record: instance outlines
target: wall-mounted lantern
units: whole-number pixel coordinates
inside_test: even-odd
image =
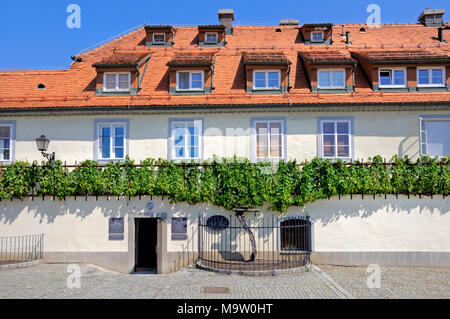
[[[45,136],[46,135],[41,135],[40,137],[36,138],[36,142],[37,148],[41,153],[49,162],[54,163],[55,161],[55,152],[51,153],[46,153],[47,150],[50,142]]]

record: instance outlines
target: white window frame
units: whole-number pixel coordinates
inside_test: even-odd
[[[152,38],[152,42],[155,44],[161,44],[166,42],[166,34],[164,33],[153,33]],[[164,41],[155,41],[155,36],[160,36],[161,34],[164,38]]]
[[[310,36],[311,39],[309,40],[312,42],[316,42],[321,43],[319,42],[324,42],[324,31],[311,31]],[[321,34],[321,40],[316,40],[314,39],[313,34]]]
[[[446,85],[446,69],[445,67],[435,66],[436,67],[430,66],[432,67],[418,67],[416,72],[417,86],[420,87],[445,87]],[[432,79],[432,70],[442,70],[442,83],[440,84],[433,84],[431,83]],[[428,72],[428,77],[429,83],[427,84],[420,84],[419,81],[419,71],[422,70],[427,70]]]
[[[272,161],[274,160],[278,161],[281,160],[285,160],[286,148],[286,119],[254,119],[252,122],[252,128],[254,133],[252,138],[254,139],[253,147],[252,152],[254,156],[255,161],[261,161],[268,160]],[[270,141],[271,137],[270,130],[270,123],[281,123],[280,132],[281,130],[281,157],[271,157],[270,154],[271,146]],[[267,124],[267,133],[266,131],[267,137],[267,156],[263,157],[258,157],[258,151],[257,153],[258,148],[257,139],[258,133],[256,128],[258,123],[262,123]]]
[[[321,149],[320,150],[320,157],[324,159],[328,159],[335,160],[339,159],[344,160],[348,160],[352,159],[353,149],[352,141],[353,135],[352,120],[348,119],[341,119],[337,118],[335,119],[329,118],[331,119],[320,119],[319,123],[320,127],[320,133],[321,131],[320,138],[321,140],[320,145]],[[323,123],[328,122],[334,123],[335,127],[334,140],[335,152],[334,156],[324,156],[324,135],[331,135],[329,134],[324,134]],[[347,134],[348,135],[349,151],[348,156],[338,156],[338,135],[344,135],[337,133],[337,123],[348,123],[349,130]]]
[[[128,154],[128,150],[127,121],[100,121],[96,123],[97,137],[97,141],[96,146],[97,150],[96,155],[97,153],[97,160],[102,161],[115,161],[124,160]],[[110,158],[103,158],[101,150],[101,128],[109,125],[110,131]],[[115,132],[114,128],[119,126],[123,126],[124,132],[123,137],[124,141],[123,146],[123,157],[119,158],[115,156]],[[114,157],[111,156],[114,154]]]
[[[440,115],[432,116],[426,116],[421,115],[419,119],[419,130],[420,128],[419,134],[420,144],[419,149],[420,147],[420,155],[423,156],[429,155],[428,154],[427,132],[425,127],[424,129],[424,122],[450,122],[450,115],[438,116]],[[447,156],[445,155],[443,156],[438,156],[438,158],[441,158]],[[424,146],[425,148],[425,153],[424,150]]]
[[[131,72],[104,72],[103,83],[103,91],[106,92],[130,92],[131,88]],[[128,76],[128,88],[126,89],[120,89],[119,86],[119,75],[124,75],[122,74],[127,74]],[[106,86],[106,79],[107,75],[115,75],[116,79],[115,80],[115,85],[116,85],[115,89],[108,89]]]
[[[407,69],[402,67],[403,68],[378,68],[378,78],[379,88],[406,88],[407,86]],[[397,85],[393,84],[389,85],[382,85],[381,82],[381,72],[385,71],[389,71],[391,75],[390,74],[391,79],[391,83],[392,83],[394,79],[393,74],[395,70],[400,70],[404,71],[404,84],[402,85]]]
[[[170,133],[169,142],[170,147],[169,152],[169,160],[187,161],[192,160],[202,160],[203,156],[203,119],[169,119],[170,126],[169,124]],[[189,143],[188,145],[189,138],[184,137],[184,141],[185,143],[183,147],[185,151],[184,150],[185,157],[177,157],[175,150],[175,140],[174,129],[175,125],[180,125],[183,124],[188,133],[189,132],[187,128],[189,124],[193,124],[193,126],[198,128],[199,133],[198,140],[199,145],[198,146],[198,157],[191,157],[189,150]]]
[[[0,122],[0,127],[9,127],[9,159],[5,160],[3,157],[3,150],[6,148],[0,147],[0,162],[3,163],[11,163],[13,162],[14,154],[14,147],[15,141],[14,130],[15,124],[13,123],[4,123]]]
[[[176,87],[177,91],[203,91],[204,89],[204,71],[202,70],[178,70],[176,74]],[[189,73],[189,88],[187,89],[180,89],[179,86],[179,73]],[[192,88],[192,74],[196,74],[199,73],[201,74],[201,78],[202,86],[201,88]]]
[[[218,32],[205,32],[205,43],[218,43]],[[209,41],[207,40],[208,36],[208,34],[214,34],[216,38],[216,41]]]
[[[281,70],[276,69],[272,70],[268,69],[269,70],[260,70],[256,69],[258,70],[253,70],[253,90],[277,90],[281,89]],[[268,74],[270,72],[277,72],[278,74],[278,86],[276,87],[269,87],[268,84],[269,83]],[[258,73],[265,73],[265,84],[266,86],[262,88],[261,87],[257,87],[255,86],[256,80],[255,73]]]
[[[317,72],[317,87],[321,89],[339,89],[346,88],[346,70],[344,69],[318,69]],[[330,73],[330,86],[320,86],[319,79],[319,73],[322,72],[326,72]],[[343,86],[333,86],[333,72],[335,72],[338,71],[342,72],[343,82]]]

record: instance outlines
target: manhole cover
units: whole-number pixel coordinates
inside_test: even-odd
[[[203,287],[203,293],[206,294],[229,294],[230,292],[230,288],[228,287]]]

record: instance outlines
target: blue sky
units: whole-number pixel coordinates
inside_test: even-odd
[[[300,23],[317,22],[348,23],[365,23],[368,14],[365,9],[373,2],[381,7],[381,22],[416,22],[417,18],[426,6],[447,9],[446,21],[450,21],[450,0],[430,0],[426,1],[412,0],[373,0],[369,1],[339,0],[305,1],[301,0],[267,1],[185,1],[172,0],[168,1],[136,0],[132,1],[118,0],[69,0],[42,0],[38,1],[8,0],[0,0],[0,69],[31,69],[66,68],[71,64],[70,56],[77,54],[82,50],[141,24],[160,24],[183,25],[216,24],[218,21],[217,12],[219,8],[233,8],[235,13],[235,25],[275,25],[283,18],[299,19]],[[81,9],[81,29],[71,29],[66,26],[67,16],[66,9],[69,4],[78,4]]]

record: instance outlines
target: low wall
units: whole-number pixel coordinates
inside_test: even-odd
[[[198,214],[231,216],[233,213],[211,205],[188,205],[184,203],[170,204],[167,199],[146,196],[133,198],[123,197],[95,197],[68,198],[64,201],[53,201],[52,197],[5,201],[0,202],[0,236],[15,236],[44,233],[44,260],[52,262],[90,262],[123,272],[132,272],[134,259],[134,217],[156,217],[160,218],[159,272],[167,273],[193,263],[197,255],[198,241]],[[309,215],[313,223],[313,247],[312,262],[320,264],[359,265],[369,264],[450,267],[450,201],[448,197],[437,196],[424,198],[400,196],[375,197],[358,195],[317,201],[302,207],[291,207],[283,217]],[[187,240],[172,240],[171,223],[173,217],[187,217]],[[124,217],[124,240],[109,240],[109,217]],[[257,213],[247,213],[247,217],[252,219],[276,217],[280,215],[264,207]],[[153,203],[153,210],[146,208],[149,202]]]

